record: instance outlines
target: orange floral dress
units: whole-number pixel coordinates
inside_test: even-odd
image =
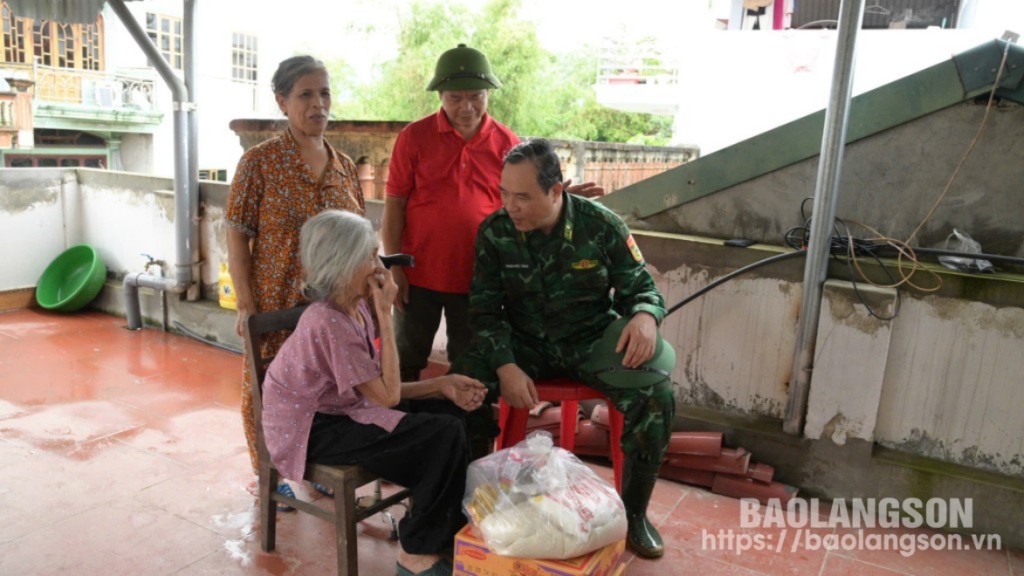
[[[327,209],[341,209],[362,215],[365,211],[365,202],[361,192],[355,165],[350,158],[336,151],[325,141],[330,159],[324,174],[317,180],[303,159],[299,148],[289,131],[268,140],[246,151],[239,162],[228,197],[226,221],[228,225],[246,234],[251,240],[251,283],[257,312],[290,308],[305,302],[300,293],[301,269],[299,254],[299,237],[301,226],[311,217]],[[248,370],[248,358],[244,358],[241,411],[253,472],[258,472],[258,455],[251,387],[253,380]],[[288,335],[282,333],[263,340],[260,345],[265,356],[274,356]]]

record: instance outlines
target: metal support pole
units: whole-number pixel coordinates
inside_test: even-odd
[[[832,227],[838,199],[842,156],[844,152],[852,85],[857,33],[863,20],[864,0],[841,0],[836,56],[831,93],[825,115],[824,129],[804,275],[801,306],[783,429],[790,434],[802,434],[810,387],[823,287],[826,278]]]
[[[732,31],[737,30],[741,30],[745,11],[743,4],[743,0],[732,0],[730,8],[730,16],[728,26],[728,30]]]
[[[198,0],[185,0],[183,24],[184,39],[184,81],[188,92],[190,105],[186,111],[188,131],[186,174],[189,187],[188,213],[190,222],[189,247],[189,261],[176,264],[190,266],[190,277],[197,280],[201,277],[199,268],[200,254],[199,250],[200,246],[198,220],[199,206],[198,159],[198,139],[199,126],[197,104],[198,100],[196,67],[198,48],[198,36],[196,32],[196,17]],[[200,282],[193,282],[186,294],[189,301],[194,301],[200,298]]]
[[[190,198],[191,186],[188,175],[188,121],[186,110],[191,107],[186,86],[179,78],[125,5],[123,0],[108,0],[112,9],[171,90],[173,96],[175,224],[176,261],[174,278],[163,278],[142,274],[128,274],[124,280],[126,316],[129,329],[139,329],[142,325],[137,287],[141,286],[181,293],[189,289],[193,281],[191,262],[194,212],[190,212]]]

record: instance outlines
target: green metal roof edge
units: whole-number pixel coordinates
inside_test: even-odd
[[[790,165],[819,155],[824,126],[825,110],[821,110],[706,156],[621,189],[600,199],[606,206],[627,217],[642,219]],[[1006,42],[994,40],[957,55],[950,59],[855,97],[851,101],[846,141],[851,143],[991,91]],[[1006,70],[996,94],[1024,104],[1024,48],[1010,43]]]

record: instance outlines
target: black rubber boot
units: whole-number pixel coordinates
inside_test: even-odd
[[[622,497],[626,510],[628,527],[627,540],[628,545],[637,555],[647,558],[660,558],[664,553],[663,541],[658,531],[648,519],[646,512],[658,475],[660,464],[649,464],[634,462],[630,459],[625,463],[623,477],[623,488]]]

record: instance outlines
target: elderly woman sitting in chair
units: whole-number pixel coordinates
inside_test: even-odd
[[[457,374],[416,382],[401,383],[390,306],[398,289],[378,258],[378,240],[369,221],[352,213],[328,209],[307,221],[301,230],[300,249],[305,295],[312,302],[268,369],[263,392],[263,431],[271,459],[286,478],[300,481],[307,461],[329,464],[356,464],[412,491],[412,508],[399,525],[400,550],[397,568],[398,576],[452,574],[452,565],[441,557],[451,550],[454,536],[466,521],[461,510],[469,452],[462,414],[480,407],[487,390],[479,381]],[[374,347],[375,331],[369,301],[380,327],[380,352]],[[401,399],[437,399],[430,402],[403,402],[404,411],[394,409]]]

